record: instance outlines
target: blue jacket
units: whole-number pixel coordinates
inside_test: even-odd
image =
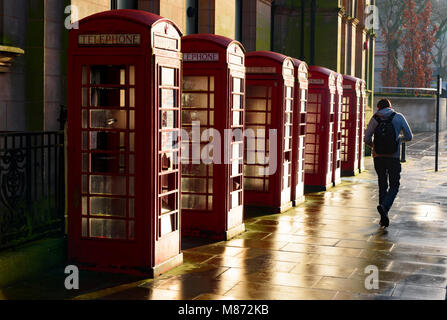
[[[396,114],[392,121],[393,126],[396,132],[396,136],[399,143],[397,151],[393,154],[376,154],[374,150],[373,138],[374,132],[378,124],[374,117],[370,120],[365,133],[365,144],[373,148],[373,157],[387,157],[400,158],[401,143],[404,141],[411,141],[413,137],[412,132],[405,118],[402,114],[396,112]],[[376,115],[383,119],[387,119],[395,111],[390,108],[385,108],[376,112]],[[403,130],[403,137],[400,136],[400,134]]]

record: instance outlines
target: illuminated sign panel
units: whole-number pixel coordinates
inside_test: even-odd
[[[140,34],[84,34],[78,36],[78,44],[81,45],[140,45],[141,41],[141,37]]]
[[[159,35],[155,34],[157,35],[154,35],[154,47],[162,49],[170,50],[174,50],[174,51],[178,50],[178,45],[179,43],[177,39],[170,38]]]
[[[246,72],[249,73],[258,74],[267,73],[272,74],[276,73],[276,68],[274,67],[247,67]]]
[[[324,79],[309,79],[309,83],[312,84],[319,84],[324,85],[325,81],[324,83]]]
[[[219,53],[206,53],[194,52],[192,53],[184,53],[183,56],[183,60],[186,62],[218,62],[219,60]]]

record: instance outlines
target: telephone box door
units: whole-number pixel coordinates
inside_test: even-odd
[[[70,111],[71,123],[77,129],[70,131],[72,144],[69,155],[79,159],[72,161],[68,175],[72,174],[70,181],[74,183],[73,190],[79,190],[81,195],[81,203],[68,203],[72,212],[69,216],[72,237],[70,242],[72,258],[82,257],[83,261],[98,264],[98,253],[101,253],[101,263],[107,265],[132,265],[137,266],[143,264],[141,250],[138,244],[142,242],[141,219],[135,194],[143,191],[136,186],[140,182],[135,170],[137,161],[135,146],[136,119],[143,116],[137,95],[141,94],[142,75],[139,70],[143,70],[143,62],[136,57],[116,56],[100,57],[83,57],[75,58],[75,76],[76,90],[73,94],[74,108]]]
[[[217,230],[224,225],[223,217],[218,210],[213,210],[213,207],[223,207],[225,203],[215,203],[219,197],[213,197],[216,189],[224,192],[223,181],[217,181],[213,176],[219,165],[214,165],[213,156],[209,151],[209,141],[201,141],[201,135],[207,130],[214,130],[216,121],[215,120],[215,103],[225,98],[216,96],[220,91],[215,90],[221,86],[223,81],[218,77],[219,73],[214,70],[202,70],[198,69],[193,71],[188,70],[188,74],[183,76],[182,107],[182,129],[188,133],[189,139],[185,139],[183,143],[182,184],[182,213],[184,217],[182,226],[183,230]]]
[[[156,148],[150,151],[156,153],[155,157],[157,162],[155,180],[158,187],[155,191],[157,197],[155,211],[155,234],[150,235],[155,242],[155,265],[159,265],[179,254],[180,238],[180,127],[180,60],[166,57],[156,56],[154,66],[156,75],[155,82],[156,96],[154,112],[156,113],[153,118],[158,120],[154,125],[154,131],[157,136]]]
[[[327,90],[316,89],[309,91],[306,125],[305,166],[305,182],[307,191],[313,191],[315,185],[324,190],[332,183],[334,140],[334,123],[331,119],[334,113],[334,95]]]
[[[342,85],[343,81],[343,77],[338,74],[336,82],[337,88],[337,92],[335,97],[334,114],[334,128],[333,149],[334,147],[333,154],[332,181],[334,186],[341,183],[341,166],[342,132],[341,124],[342,118],[342,108],[343,90]]]
[[[274,193],[269,190],[276,190],[274,175],[269,173],[269,160],[270,152],[269,147],[270,137],[269,136],[272,125],[272,102],[276,99],[275,95],[276,91],[271,81],[255,80],[251,80],[247,86],[246,101],[246,116],[245,121],[247,133],[247,137],[245,145],[246,151],[246,156],[244,170],[244,188],[248,191],[253,191],[245,194],[248,203],[259,203],[259,205],[268,206],[274,201]],[[251,134],[253,134],[254,139],[253,140]],[[276,153],[276,150],[271,151]]]
[[[368,97],[366,93],[366,84],[363,80],[362,82],[361,91],[361,97],[362,95],[361,101],[360,112],[359,119],[360,117],[359,132],[359,157],[358,155],[359,161],[359,171],[362,172],[365,170],[365,163],[364,159],[365,151],[364,134],[365,130],[365,117],[366,107],[368,103]]]
[[[359,170],[358,166],[359,162],[359,146],[360,142],[359,140],[360,114],[361,98],[358,83],[349,83],[344,86],[345,88],[342,103],[342,117],[341,121],[342,127],[342,176],[352,176],[358,174]]]

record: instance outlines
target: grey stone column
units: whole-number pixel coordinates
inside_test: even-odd
[[[60,58],[63,51],[61,40],[64,30],[64,1],[56,0],[45,0],[44,31],[44,92],[44,130],[49,131],[59,130],[59,124],[58,119],[60,111],[60,106],[64,104],[63,97],[63,84],[61,60]]]

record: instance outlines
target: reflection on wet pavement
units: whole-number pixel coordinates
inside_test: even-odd
[[[184,264],[154,280],[148,279],[132,287],[120,286],[78,297],[84,299],[249,299],[445,299],[447,282],[447,159],[441,157],[441,172],[433,173],[433,157],[424,155],[425,149],[418,154],[416,146],[410,147],[411,152],[404,166],[400,192],[390,213],[391,225],[386,231],[378,227],[379,217],[376,211],[377,199],[376,178],[371,159],[366,159],[367,171],[355,177],[343,179],[343,184],[325,192],[306,195],[305,203],[284,213],[251,217],[245,221],[247,232],[231,240],[195,246],[184,250]],[[379,271],[378,289],[368,289],[365,285],[366,276],[365,268],[371,265],[376,266]],[[426,147],[428,139],[424,140],[420,145]]]

